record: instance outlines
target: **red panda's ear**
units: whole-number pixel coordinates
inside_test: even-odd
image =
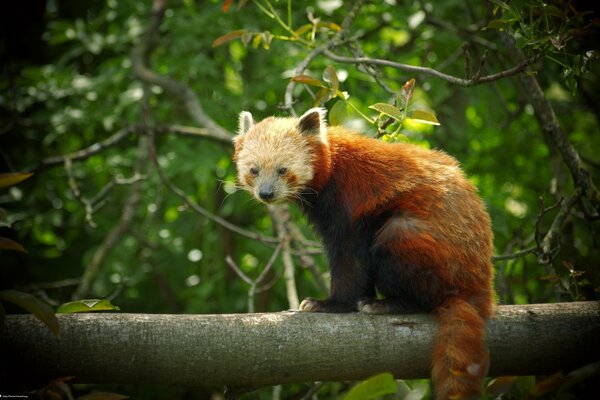
[[[298,127],[299,131],[303,134],[312,135],[325,135],[326,127],[325,114],[326,116],[326,110],[322,108],[312,108],[302,115],[299,120]]]
[[[242,111],[239,115],[239,124],[238,135],[243,135],[249,131],[254,125],[254,121],[251,113],[247,111]]]

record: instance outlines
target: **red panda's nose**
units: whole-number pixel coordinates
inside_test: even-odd
[[[274,191],[273,186],[272,184],[264,184],[260,186],[259,191],[259,195],[262,200],[268,201],[273,199],[275,195]]]

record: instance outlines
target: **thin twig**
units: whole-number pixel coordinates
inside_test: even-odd
[[[515,252],[516,253],[497,255],[492,257],[493,262],[494,261],[498,261],[514,259],[526,256],[527,255],[533,253],[537,250],[537,246],[531,246],[531,247]]]
[[[64,164],[67,159],[71,161],[83,161],[94,155],[99,153],[110,147],[114,146],[118,144],[128,137],[136,130],[136,126],[129,126],[119,131],[102,141],[93,144],[87,147],[65,155],[48,157],[44,159],[37,164],[29,167],[24,170],[28,172],[37,171],[42,169],[58,165]]]

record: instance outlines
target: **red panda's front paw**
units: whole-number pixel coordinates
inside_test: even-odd
[[[300,303],[299,310],[305,312],[319,312],[323,311],[323,303],[325,302],[311,298],[306,298]]]

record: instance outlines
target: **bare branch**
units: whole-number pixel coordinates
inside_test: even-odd
[[[492,257],[492,261],[497,261],[508,260],[523,257],[529,254],[533,253],[537,250],[537,246],[533,246],[516,252],[515,253],[498,255]]]
[[[600,212],[600,192],[597,188],[588,169],[583,163],[578,153],[568,139],[568,137],[562,129],[552,106],[544,94],[535,76],[528,74],[522,74],[520,78],[525,90],[526,95],[530,101],[541,128],[548,137],[548,145],[559,152],[564,162],[567,166],[571,173],[576,186],[582,189],[583,193],[590,201],[596,210]],[[504,33],[501,38],[514,62],[524,62],[524,57],[520,50],[516,47],[512,38]]]
[[[144,37],[134,49],[132,53],[132,63],[133,71],[140,80],[146,83],[160,86],[167,92],[173,95],[181,100],[189,114],[197,124],[207,129],[207,136],[209,135],[220,141],[229,141],[233,137],[230,133],[214,121],[204,110],[199,100],[192,89],[174,79],[156,73],[148,68],[144,59],[148,57],[158,36],[159,28],[164,16],[165,10],[165,0],[155,0],[152,14],[148,28]]]
[[[303,73],[314,59],[328,49],[336,45],[336,43],[340,41],[346,33],[353,20],[355,19],[365,0],[356,0],[344,19],[341,25],[341,29],[329,40],[327,42],[311,51],[295,69],[295,75],[299,75]],[[292,116],[296,116],[297,115],[293,107],[293,90],[295,86],[295,81],[290,80],[286,88],[284,99],[284,104],[283,108],[289,111]]]
[[[25,171],[35,171],[54,166],[64,164],[65,160],[68,159],[72,161],[83,161],[94,155],[99,153],[110,147],[117,145],[125,139],[130,136],[130,134],[136,130],[136,126],[129,126],[117,132],[101,142],[95,143],[87,147],[66,155],[49,157],[44,159],[36,165],[26,168]]]
[[[140,180],[134,182],[131,186],[130,192],[126,202],[123,207],[120,219],[113,227],[95,252],[90,262],[86,267],[77,288],[71,298],[78,299],[84,298],[88,295],[91,285],[97,274],[105,258],[108,254],[120,241],[123,236],[128,232],[132,225],[138,206],[141,196]],[[148,137],[140,136],[138,140],[138,158],[134,167],[135,172],[140,174],[145,165],[146,155],[148,152]]]
[[[225,258],[226,262],[242,280],[250,286],[248,290],[248,312],[251,313],[255,312],[254,300],[255,294],[259,293],[270,288],[274,283],[276,279],[260,287],[258,287],[266,277],[271,270],[274,263],[281,251],[284,245],[284,241],[281,241],[276,248],[271,256],[271,257],[257,278],[253,280],[241,270],[229,255]]]
[[[537,245],[538,253],[538,262],[541,264],[548,264],[552,261],[553,256],[556,252],[555,249],[558,238],[567,218],[570,214],[572,208],[582,195],[582,191],[579,187],[567,201],[563,202],[561,207],[554,220],[549,230],[544,237],[544,239]]]
[[[446,74],[431,68],[399,63],[388,60],[365,57],[360,57],[354,58],[341,56],[336,54],[329,50],[324,50],[323,54],[332,60],[343,63],[356,64],[365,64],[380,65],[385,67],[389,67],[409,72],[419,74],[429,75],[459,86],[468,87],[497,80],[518,74],[522,72],[530,65],[536,61],[538,57],[531,57],[520,62],[512,68],[492,74],[479,77],[478,79],[465,79]]]

